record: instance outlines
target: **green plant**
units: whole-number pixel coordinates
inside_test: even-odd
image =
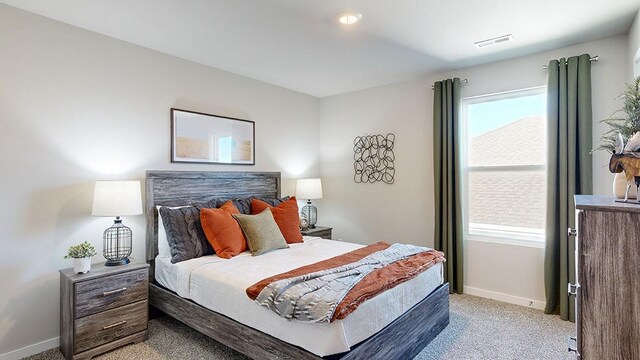
[[[606,150],[612,153],[615,147],[616,139],[618,133],[622,134],[624,140],[629,140],[635,133],[640,131],[640,76],[632,82],[625,85],[625,89],[622,95],[624,99],[624,104],[622,108],[613,113],[611,117],[601,121],[609,126],[609,130],[602,135],[599,145],[595,150]]]
[[[85,258],[95,256],[97,253],[93,245],[86,241],[81,244],[70,246],[68,250],[68,254],[64,256],[65,259],[72,258]]]

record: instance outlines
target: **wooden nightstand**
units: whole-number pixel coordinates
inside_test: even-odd
[[[131,263],[126,265],[106,267],[102,264],[93,264],[90,272],[85,274],[75,274],[72,269],[60,270],[60,349],[66,359],[88,359],[105,352],[130,343],[137,343],[146,340],[148,336],[148,279],[149,263]]]
[[[317,226],[314,228],[310,228],[306,230],[301,230],[302,235],[305,236],[309,236],[320,237],[326,239],[331,239],[332,237],[332,227]]]

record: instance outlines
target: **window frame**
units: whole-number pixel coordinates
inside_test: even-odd
[[[542,170],[547,171],[547,164],[541,165],[508,165],[486,166],[469,166],[468,131],[468,106],[470,105],[492,101],[497,101],[527,96],[547,94],[547,86],[533,87],[489,94],[467,97],[461,99],[460,107],[461,111],[459,148],[461,155],[461,182],[463,229],[463,240],[478,241],[541,248],[545,247],[545,229],[535,229],[511,227],[498,225],[492,229],[480,229],[476,227],[472,231],[469,220],[469,173],[476,171],[521,171]]]

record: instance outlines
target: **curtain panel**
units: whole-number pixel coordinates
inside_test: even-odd
[[[460,130],[459,116],[460,98],[460,78],[456,78],[435,82],[434,87],[433,130],[435,219],[434,248],[445,253],[447,260],[444,273],[445,279],[450,285],[450,293],[463,293],[463,246],[461,196],[461,164],[459,144]]]
[[[592,112],[591,89],[591,65],[589,54],[551,61],[548,66],[547,133],[548,137],[546,239],[544,272],[546,301],[545,314],[559,313],[563,320],[575,321],[575,303],[568,297],[567,284],[576,282],[575,275],[575,242],[568,237],[567,228],[575,228],[574,194],[592,194]]]

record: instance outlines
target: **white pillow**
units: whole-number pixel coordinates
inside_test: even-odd
[[[159,255],[165,257],[171,257],[170,245],[169,247],[167,236],[162,218],[160,214],[160,210],[161,206],[157,206],[158,216],[158,247]]]

